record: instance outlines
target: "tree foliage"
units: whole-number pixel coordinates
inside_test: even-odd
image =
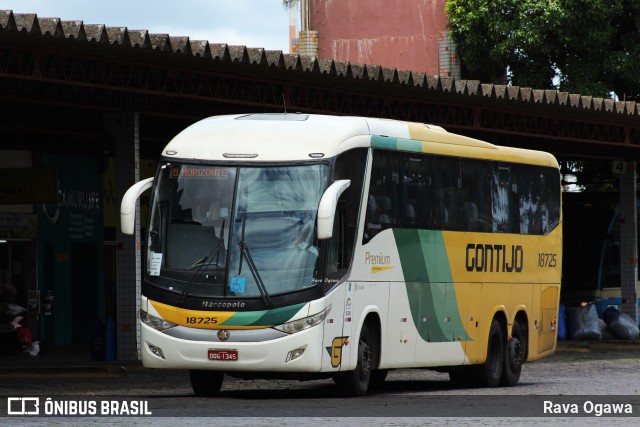
[[[446,11],[449,16],[451,36],[458,45],[458,53],[467,76],[485,81],[495,82],[507,80],[514,85],[542,88],[553,88],[590,95],[607,97],[612,90],[621,98],[640,100],[640,0],[447,0]]]
[[[619,192],[619,182],[612,170],[612,162],[604,160],[568,160],[559,160],[563,177],[563,184],[573,184],[573,191],[597,193],[604,192]]]

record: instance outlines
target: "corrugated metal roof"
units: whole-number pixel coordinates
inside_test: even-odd
[[[114,49],[123,48],[134,48],[149,52],[168,53],[181,57],[191,57],[211,62],[236,62],[260,67],[284,69],[296,73],[307,73],[332,76],[340,78],[378,82],[382,85],[402,85],[406,87],[446,93],[454,93],[466,96],[517,102],[553,105],[574,109],[639,117],[640,105],[633,101],[620,101],[551,90],[483,83],[476,80],[456,80],[452,78],[373,65],[356,64],[312,57],[284,54],[280,51],[268,50],[243,46],[232,46],[222,43],[211,43],[205,40],[192,40],[185,36],[171,36],[167,34],[151,34],[146,30],[135,30],[124,27],[109,27],[99,24],[86,24],[82,21],[63,21],[58,18],[41,18],[34,14],[20,14],[7,10],[0,10],[0,32],[13,33],[71,40],[75,42],[108,46]]]

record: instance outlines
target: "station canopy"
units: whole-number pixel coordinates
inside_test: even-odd
[[[102,125],[102,114],[110,112],[132,111],[140,114],[142,154],[155,157],[170,138],[193,121],[216,114],[255,112],[299,112],[380,117],[435,124],[449,130],[498,144],[545,150],[561,156],[640,160],[640,104],[548,90],[462,80],[397,69],[286,54],[276,51],[217,43],[132,29],[13,13],[0,10],[0,99],[4,112],[0,117],[4,148],[51,149],[53,140],[57,150],[110,150]]]

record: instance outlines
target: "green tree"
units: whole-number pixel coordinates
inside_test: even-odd
[[[619,190],[619,182],[617,177],[613,174],[611,161],[599,160],[559,160],[563,177],[563,184],[574,184],[575,189],[572,191],[589,192],[612,192],[617,193]]]
[[[449,17],[451,35],[458,46],[458,53],[467,77],[493,82],[507,80],[514,85],[547,88],[555,87],[554,78],[558,76],[559,89],[594,96],[607,96],[612,91],[622,98],[640,99],[640,2],[632,0],[447,0],[446,11]]]
[[[611,89],[622,99],[640,101],[640,3],[636,0],[621,1],[622,6],[611,23],[615,31],[610,43],[609,55],[604,66],[611,85]]]

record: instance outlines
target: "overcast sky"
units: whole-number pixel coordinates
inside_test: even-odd
[[[172,36],[188,36],[193,40],[207,40],[213,43],[226,43],[230,45],[244,45],[248,47],[260,47],[270,50],[280,50],[288,54],[288,27],[289,23],[288,12],[282,8],[282,0],[99,0],[0,0],[0,10],[12,10],[16,13],[35,13],[40,17],[55,17],[64,20],[80,20],[87,24],[104,24],[108,26],[126,27],[130,29],[147,29],[151,33],[168,34]]]

